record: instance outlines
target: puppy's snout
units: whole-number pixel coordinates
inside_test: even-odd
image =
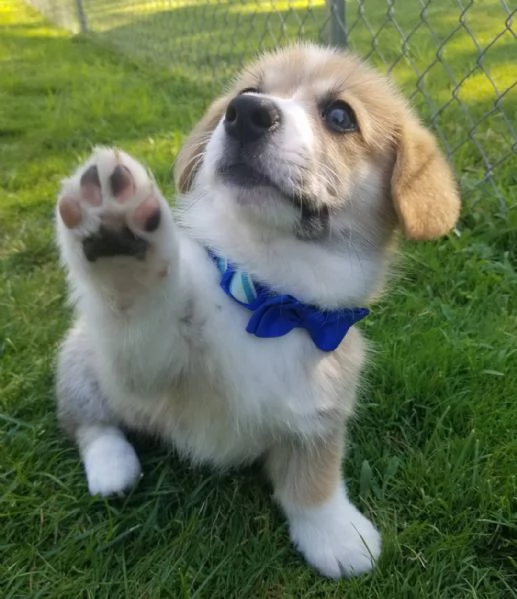
[[[229,103],[226,111],[224,125],[226,133],[231,137],[242,143],[246,143],[255,141],[259,139],[276,128],[279,124],[281,120],[281,114],[277,105],[271,100],[267,98],[254,95],[243,94],[236,97]]]

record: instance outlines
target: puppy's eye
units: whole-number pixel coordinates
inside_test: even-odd
[[[342,101],[334,101],[323,110],[322,115],[328,128],[333,131],[340,133],[345,133],[357,131],[358,127],[356,117],[353,111],[349,105]]]
[[[260,94],[261,93],[259,89],[251,87],[247,88],[246,88],[239,92],[239,95],[250,93]]]

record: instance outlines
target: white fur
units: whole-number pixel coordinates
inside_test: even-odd
[[[133,448],[124,437],[121,432],[112,427],[84,427],[79,433],[79,444],[84,446],[82,456],[90,494],[105,496],[121,494],[131,488],[141,476],[141,469],[139,461]]]
[[[379,533],[367,519],[349,501],[344,486],[339,486],[333,496],[323,504],[310,507],[301,507],[281,500],[282,506],[289,520],[290,535],[294,544],[304,556],[306,560],[326,576],[333,578],[337,578],[343,575],[351,576],[370,571],[380,554],[381,548],[381,539]]]

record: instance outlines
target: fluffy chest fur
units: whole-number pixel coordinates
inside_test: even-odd
[[[203,227],[195,228],[195,213],[191,216],[187,210],[182,217],[183,226],[179,236],[180,271],[169,275],[180,279],[188,278],[194,290],[179,316],[180,333],[175,342],[182,344],[184,355],[179,364],[174,362],[175,353],[168,350],[171,341],[164,334],[177,306],[174,290],[167,278],[153,292],[135,300],[130,309],[122,312],[84,311],[93,321],[83,326],[98,330],[96,360],[102,388],[113,410],[131,426],[156,432],[195,459],[223,465],[255,459],[276,439],[288,433],[308,437],[324,435],[337,414],[351,413],[354,401],[354,390],[363,356],[363,343],[358,331],[350,331],[337,352],[328,353],[317,350],[305,330],[294,330],[283,338],[259,339],[245,331],[249,312],[226,296],[219,286],[220,274],[206,254],[205,245],[214,246],[214,236],[207,238]],[[263,280],[281,287],[284,267],[275,255],[281,251],[297,252],[281,239],[278,247],[261,256],[258,247],[255,261]],[[241,240],[228,220],[218,217],[215,211],[202,222],[225,223],[218,231],[218,239],[228,239],[227,246],[216,245],[220,251],[235,251]],[[304,256],[299,264],[308,280],[318,270]],[[333,285],[320,276],[322,294]],[[98,318],[101,312],[103,323],[99,328]]]

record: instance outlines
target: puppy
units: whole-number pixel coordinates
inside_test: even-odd
[[[369,299],[382,288],[398,228],[410,239],[429,240],[447,233],[457,221],[460,204],[453,176],[432,135],[421,125],[391,84],[352,55],[312,45],[298,45],[261,57],[238,76],[228,93],[214,102],[188,138],[176,162],[176,180],[180,193],[173,213],[149,174],[136,160],[120,150],[100,148],[63,184],[57,205],[57,236],[76,311],[75,322],[61,348],[58,361],[57,390],[60,421],[79,446],[90,493],[105,496],[124,492],[142,476],[138,457],[122,431],[128,429],[157,434],[194,462],[207,462],[221,467],[263,460],[276,497],[288,520],[291,540],[311,565],[328,578],[368,572],[381,554],[379,531],[350,502],[342,475],[346,423],[353,413],[360,373],[365,357],[365,343],[354,324],[366,315]]]

